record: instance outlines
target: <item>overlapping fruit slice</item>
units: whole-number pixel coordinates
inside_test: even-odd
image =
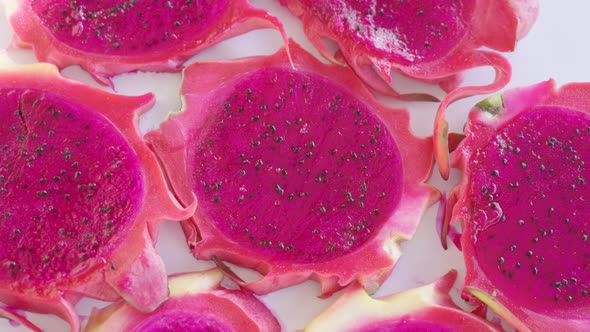
[[[447,92],[456,89],[460,83],[461,71],[480,66],[494,66],[497,76],[495,80],[487,89],[495,91],[505,85],[510,77],[510,64],[501,56],[492,52],[477,50],[482,46],[504,52],[513,50],[518,39],[524,37],[536,19],[538,8],[538,0],[466,0],[462,1],[446,0],[383,1],[351,0],[279,0],[296,16],[302,19],[306,35],[325,57],[335,62],[347,62],[367,85],[382,93],[404,98],[424,98],[424,95],[399,95],[390,85],[392,80],[391,72],[395,71],[420,80],[440,84]],[[324,38],[335,41],[338,46],[338,54],[334,55],[324,43]]]
[[[66,1],[56,0],[17,0],[6,4],[16,6],[10,20],[17,36],[18,45],[32,47],[38,60],[54,63],[60,68],[78,64],[87,70],[99,83],[110,85],[110,77],[122,73],[139,70],[146,71],[178,71],[188,58],[216,43],[234,36],[259,28],[278,28],[286,41],[286,36],[281,23],[265,11],[252,7],[247,0],[230,0],[204,1],[182,0],[128,1],[114,0],[93,1],[85,0]]]
[[[214,269],[209,271],[188,273],[170,276],[169,280],[170,288],[170,298],[155,311],[151,313],[142,313],[135,308],[124,302],[119,302],[99,310],[93,310],[84,332],[135,332],[168,331],[244,331],[277,332],[281,331],[280,324],[267,307],[249,292],[237,289],[227,289],[221,286],[224,275],[221,270]]]
[[[454,303],[449,294],[457,275],[456,271],[451,271],[440,279],[430,284],[378,299],[371,298],[361,287],[353,286],[330,307],[313,320],[304,331],[309,332],[335,331],[344,332],[369,332],[394,331],[398,332],[427,331],[447,332],[458,331],[499,331],[496,327],[480,317],[462,310]]]
[[[590,170],[585,164],[590,158],[590,84],[570,84],[557,89],[551,80],[530,87],[512,90],[477,104],[470,114],[465,130],[467,136],[453,155],[453,164],[464,172],[464,178],[451,194],[448,209],[452,221],[462,222],[461,244],[467,266],[466,289],[499,313],[519,330],[549,331],[559,329],[570,331],[585,331],[589,323],[590,301],[590,247],[588,239],[590,232],[590,210],[588,206]]]
[[[323,64],[292,42],[293,68],[284,49],[272,56],[250,58],[230,62],[193,64],[185,70],[182,90],[185,110],[162,124],[161,129],[146,136],[165,167],[172,187],[181,201],[190,200],[194,192],[200,204],[194,216],[182,225],[197,258],[206,259],[217,258],[257,270],[265,276],[246,286],[257,293],[265,293],[312,278],[320,282],[323,296],[357,280],[373,291],[388,274],[400,253],[399,242],[413,234],[423,211],[438,193],[424,182],[431,174],[432,152],[431,138],[417,138],[410,133],[408,112],[400,109],[389,109],[379,104],[350,70],[340,66]]]
[[[22,67],[3,67],[0,71],[0,149],[0,301],[13,307],[39,312],[54,312],[71,323],[73,332],[79,329],[79,321],[72,307],[82,295],[105,300],[115,300],[122,297],[140,310],[149,311],[154,309],[169,295],[163,263],[152,246],[160,221],[166,219],[184,219],[192,214],[195,205],[188,200],[186,209],[180,207],[168,191],[162,171],[153,155],[142,140],[136,126],[138,113],[148,110],[155,101],[151,95],[129,97],[113,95],[60,77],[56,68],[48,63]]]

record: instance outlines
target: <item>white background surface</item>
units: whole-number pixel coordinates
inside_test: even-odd
[[[541,12],[536,24],[526,38],[520,42],[515,53],[507,55],[513,66],[513,78],[508,87],[529,85],[553,77],[559,85],[576,81],[590,81],[590,48],[589,44],[590,20],[590,0],[569,0],[561,1],[541,0]],[[438,278],[452,268],[459,269],[462,278],[464,268],[461,255],[454,247],[445,252],[441,248],[434,227],[436,204],[424,217],[414,238],[404,245],[404,254],[390,277],[376,295],[383,295],[426,283]],[[142,118],[140,124],[142,132],[155,128],[168,112],[180,110],[180,74],[164,74],[138,73],[118,76],[113,80],[117,93],[133,95],[154,92],[157,98],[156,107]],[[318,313],[336,299],[339,293],[326,300],[317,299],[319,288],[313,281],[260,297],[275,312],[286,332],[301,329]],[[195,57],[191,61],[215,60],[273,53],[283,45],[278,32],[271,30],[261,30],[234,38],[219,44]],[[179,225],[171,222],[162,224],[157,249],[164,259],[169,273],[200,270],[213,266],[207,262],[198,262],[189,253]],[[433,103],[405,103],[383,99],[385,103],[395,107],[407,107],[411,110],[412,128],[418,136],[432,135],[432,123],[437,104]],[[285,25],[289,36],[317,55],[302,32],[301,23],[284,8],[280,7],[277,0],[257,0],[251,2],[277,16]],[[456,103],[449,109],[447,118],[452,132],[460,132],[470,107],[484,97],[473,97]],[[68,331],[68,326],[57,317],[35,314],[26,314],[29,318],[48,331]],[[7,22],[3,8],[0,6],[0,49],[8,48],[13,33]],[[489,69],[468,72],[467,83],[480,84],[490,81],[493,72]],[[64,69],[63,75],[100,87],[84,72],[77,67]],[[447,193],[461,175],[454,171],[449,181],[444,183],[434,171],[431,183]],[[8,55],[18,63],[36,62],[30,51],[9,50]],[[424,90],[424,86],[396,76],[395,86],[402,91]],[[105,306],[100,302],[84,299],[77,306],[78,313],[88,315],[93,306]],[[23,327],[12,327],[7,321],[0,319],[0,331],[6,332],[28,331]],[[426,87],[427,91],[441,97],[441,92],[437,88]]]

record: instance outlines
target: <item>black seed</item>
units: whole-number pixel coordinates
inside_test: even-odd
[[[526,168],[527,166],[528,165],[524,162],[521,162],[520,164],[522,168]]]
[[[566,299],[567,302],[571,302],[573,300],[572,296],[567,296]]]
[[[537,275],[538,273],[538,269],[535,267],[533,267],[532,270],[533,275]]]
[[[501,257],[499,258],[498,259],[498,264],[502,265],[505,261],[506,260],[502,257]]]
[[[532,251],[528,251],[526,254],[527,257],[532,257],[533,253]]]
[[[518,222],[520,226],[521,224],[521,226],[525,224],[524,220],[520,219]]]
[[[281,188],[279,184],[275,184],[275,189],[277,192],[278,193],[281,195],[283,195],[284,194],[284,190]]]
[[[499,171],[497,170],[493,170],[491,174],[493,176],[498,176],[499,175]]]
[[[582,239],[583,241],[587,241],[588,239],[588,235],[587,234],[583,234]]]

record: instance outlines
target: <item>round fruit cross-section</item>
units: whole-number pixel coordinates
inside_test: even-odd
[[[510,294],[511,301],[546,314],[567,309],[572,306],[587,306],[590,302],[590,279],[587,274],[590,267],[590,230],[589,226],[590,212],[587,201],[590,196],[590,188],[587,183],[590,179],[590,170],[584,163],[590,160],[590,115],[559,107],[537,107],[523,113],[498,131],[485,147],[471,160],[471,178],[472,218],[469,224],[475,253],[475,257],[484,273],[497,288]]]
[[[328,294],[356,280],[373,291],[388,274],[401,253],[400,242],[412,236],[423,212],[436,194],[435,190],[424,183],[430,174],[432,162],[432,141],[428,138],[417,138],[410,131],[407,110],[386,108],[377,101],[348,68],[324,64],[292,42],[289,46],[292,64],[286,49],[271,55],[219,63],[195,63],[185,70],[182,88],[185,110],[162,124],[161,129],[145,136],[160,159],[170,179],[171,187],[180,200],[190,202],[197,195],[199,204],[194,217],[182,223],[184,231],[196,257],[230,262],[259,271],[265,277],[247,286],[254,292],[262,294],[312,278],[320,282],[323,295]]]
[[[144,182],[138,156],[116,127],[103,116],[80,105],[48,92],[32,89],[5,89],[0,90],[0,133],[3,140],[0,144],[0,249],[0,278],[10,282],[16,280],[22,285],[35,286],[72,276],[88,260],[109,255],[133,222],[142,203]],[[113,195],[114,187],[122,195]]]
[[[333,1],[330,11],[323,8],[326,2],[302,1],[313,12],[320,16],[321,20],[327,22],[333,33],[343,39],[351,38],[353,43],[363,45],[371,51],[404,64],[414,64],[436,60],[450,52],[461,40],[466,34],[468,29],[467,22],[472,13],[474,5],[473,1],[453,1],[449,0],[441,1],[364,1]]]
[[[91,53],[125,56],[152,54],[183,50],[187,45],[178,41],[187,41],[202,37],[211,27],[212,22],[217,22],[227,4],[227,0],[207,1],[166,0],[158,1],[122,1],[118,0],[96,1],[81,0],[73,1],[49,0],[33,0],[31,4],[32,10],[39,18],[41,24],[52,36],[69,47]]]
[[[372,111],[353,96],[326,79],[314,74],[274,68],[270,68],[244,77],[218,105],[219,111],[208,120],[208,126],[195,132],[199,137],[187,151],[188,166],[202,213],[233,241],[243,246],[260,251],[273,260],[287,262],[325,261],[344,255],[359,248],[373,235],[390,216],[400,198],[403,177],[399,150],[385,125]]]

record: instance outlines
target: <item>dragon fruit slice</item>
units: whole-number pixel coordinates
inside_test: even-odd
[[[267,307],[249,292],[237,289],[227,289],[219,285],[225,276],[219,268],[207,271],[180,274],[169,277],[170,297],[156,311],[147,314],[139,311],[125,302],[119,302],[99,310],[93,310],[85,330],[87,332],[125,332],[178,331],[246,331],[277,332],[281,330],[279,323]]]
[[[510,65],[503,57],[495,53],[477,50],[483,46],[500,51],[512,51],[518,38],[524,37],[536,19],[538,12],[538,0],[467,0],[463,1],[445,0],[398,1],[280,0],[281,4],[289,8],[292,13],[303,21],[305,33],[320,52],[331,61],[348,63],[368,86],[381,93],[407,99],[425,98],[420,94],[401,95],[390,86],[392,70],[429,83],[437,83],[447,91],[455,90],[461,82],[460,73],[468,69],[481,66],[493,66],[497,76],[493,83],[470,93],[493,92],[507,84],[510,77]],[[324,38],[335,41],[339,48],[337,55],[333,55],[324,44]]]
[[[166,169],[172,187],[181,201],[189,200],[195,194],[200,204],[194,217],[184,223],[185,232],[196,256],[203,259],[217,258],[256,270],[264,275],[260,280],[245,285],[259,295],[311,279],[319,281],[325,296],[355,280],[374,290],[387,275],[400,253],[398,242],[412,235],[424,209],[435,199],[438,191],[423,183],[430,175],[432,162],[431,138],[417,138],[409,131],[409,117],[407,111],[389,109],[379,104],[350,70],[340,66],[323,64],[292,42],[290,47],[296,69],[290,66],[285,48],[273,55],[219,63],[196,63],[185,69],[182,90],[186,110],[162,124],[160,131],[150,132],[146,137]]]
[[[570,331],[585,331],[589,325],[590,285],[590,246],[588,241],[590,212],[586,201],[590,193],[586,182],[590,177],[590,169],[584,166],[590,157],[590,84],[570,84],[557,89],[552,80],[526,88],[516,89],[481,102],[471,112],[465,129],[466,137],[453,154],[453,165],[464,171],[464,177],[449,197],[448,211],[453,221],[461,221],[462,227],[461,245],[467,267],[466,290],[487,304],[519,330],[549,331],[559,329]]]
[[[397,331],[401,332],[422,331],[438,331],[442,332],[463,331],[500,331],[486,320],[475,315],[464,311],[453,302],[449,294],[458,274],[453,270],[448,273],[440,279],[430,284],[378,299],[371,298],[362,288],[357,285],[353,286],[330,307],[313,320],[304,331],[309,332],[337,331],[344,332],[372,332]]]
[[[255,9],[245,0],[194,1],[190,0],[132,1],[111,0],[97,1],[80,0],[72,1],[50,0],[19,0],[7,1],[8,5],[19,4],[10,20],[17,36],[17,44],[23,47],[32,47],[39,60],[53,63],[62,68],[71,65],[79,64],[90,73],[100,84],[111,85],[110,77],[122,73],[139,70],[148,71],[178,71],[188,58],[218,42],[255,29],[273,27],[279,30],[286,42],[286,34],[280,22],[264,10]]]
[[[134,97],[116,96],[60,77],[56,67],[46,64],[0,69],[0,135],[3,139],[0,145],[0,288],[0,302],[29,311],[55,313],[71,323],[73,332],[80,328],[73,306],[82,295],[112,301],[122,297],[141,310],[148,311],[155,309],[168,295],[164,266],[153,246],[159,222],[164,219],[183,219],[194,213],[194,203],[187,208],[180,208],[169,192],[159,164],[136,130],[137,113],[148,110],[155,101],[152,95]],[[3,308],[1,316],[12,316]],[[151,293],[143,292],[148,287]]]

